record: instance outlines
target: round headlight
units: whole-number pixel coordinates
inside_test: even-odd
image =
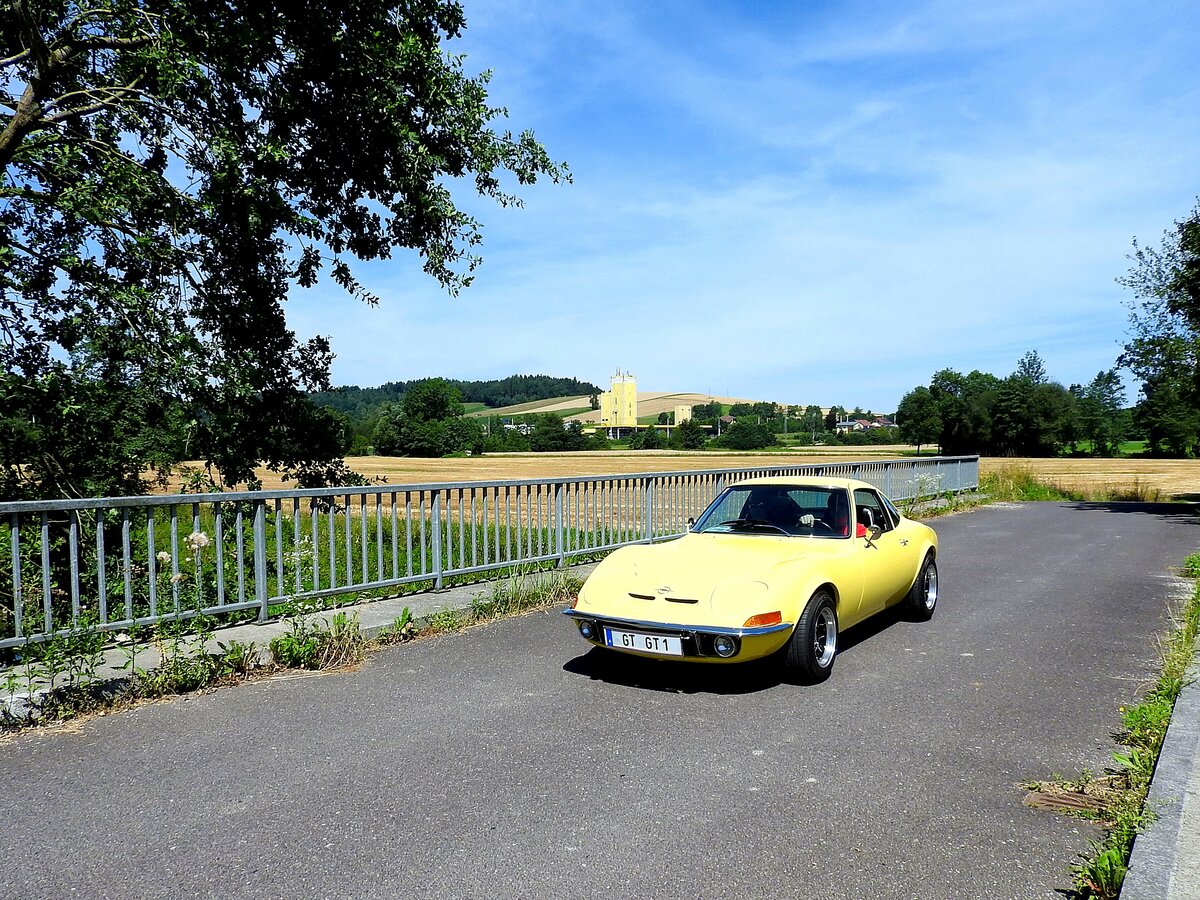
[[[737,651],[737,643],[733,638],[725,635],[720,635],[714,638],[713,644],[714,650],[720,657],[727,658],[732,657]]]
[[[591,640],[595,637],[595,627],[592,622],[585,620],[580,620],[578,625],[581,636],[586,639]]]

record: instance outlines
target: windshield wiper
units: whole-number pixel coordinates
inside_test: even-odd
[[[762,519],[756,519],[738,518],[720,522],[715,527],[722,527],[727,526],[732,530],[736,528],[757,529],[769,529],[776,532],[784,534],[792,534],[784,528]]]

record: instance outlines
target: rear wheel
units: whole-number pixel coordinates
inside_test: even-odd
[[[838,627],[836,609],[832,596],[825,590],[819,590],[812,596],[800,617],[783,654],[783,663],[788,672],[808,682],[821,682],[829,676],[836,656],[838,640]]]
[[[928,555],[906,599],[906,605],[907,611],[912,618],[925,622],[931,618],[935,610],[939,594],[937,566],[933,556]]]

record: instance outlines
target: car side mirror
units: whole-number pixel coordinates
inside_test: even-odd
[[[691,531],[695,525],[695,521],[693,517],[689,517],[686,524],[687,528],[686,529],[687,531]]]
[[[865,539],[867,548],[872,546],[883,530],[882,525],[874,524],[868,528],[860,522],[857,526],[856,531],[856,536]]]

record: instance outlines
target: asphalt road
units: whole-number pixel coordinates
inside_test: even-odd
[[[1021,780],[1103,769],[1113,750],[1120,705],[1136,697],[1154,667],[1154,633],[1164,629],[1166,599],[1180,589],[1167,570],[1200,545],[1198,521],[1189,506],[1028,504],[993,507],[938,520],[942,598],[932,623],[917,624],[892,617],[847,634],[830,681],[811,688],[780,682],[767,671],[640,664],[614,669],[601,665],[559,612],[542,612],[381,652],[358,672],[271,680],[95,719],[76,727],[20,735],[0,747],[0,897],[557,898],[1051,898],[1070,888],[1069,868],[1094,834],[1090,823],[1022,806]]]

